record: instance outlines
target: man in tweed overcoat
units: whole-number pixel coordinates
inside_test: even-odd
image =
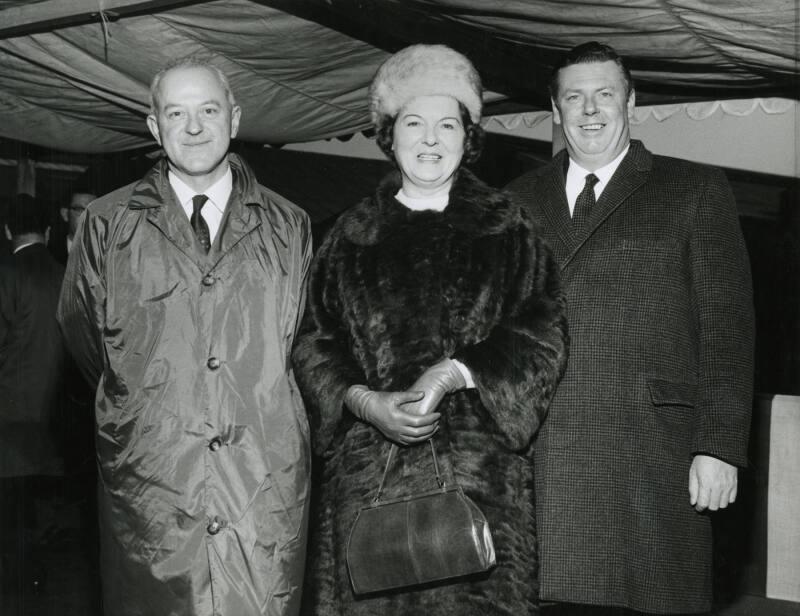
[[[612,48],[593,42],[574,48],[555,72],[551,87],[554,121],[562,127],[567,145],[548,166],[522,176],[508,187],[531,209],[559,261],[568,304],[572,356],[535,446],[536,492],[540,545],[542,599],[558,602],[551,614],[629,614],[629,610],[667,614],[707,612],[711,607],[712,549],[709,512],[725,507],[736,498],[737,467],[745,465],[751,410],[754,336],[750,272],[731,189],[721,171],[682,160],[653,155],[640,142],[630,140],[629,127],[635,96],[630,75]]]

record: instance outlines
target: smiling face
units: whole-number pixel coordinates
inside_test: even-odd
[[[558,76],[558,95],[552,102],[553,106],[554,122],[562,126],[569,156],[587,170],[594,171],[614,160],[624,149],[630,141],[629,121],[634,109],[635,97],[633,92],[628,96],[622,70],[612,61],[574,64],[561,69]]]
[[[403,192],[412,197],[423,197],[446,193],[449,189],[455,172],[459,166],[464,152],[465,131],[458,102],[450,96],[433,95],[416,97],[408,102],[399,112],[393,128],[393,151],[403,177]]]
[[[231,138],[236,136],[241,112],[239,106],[231,106],[225,91],[216,74],[206,67],[177,67],[165,73],[158,86],[157,109],[147,119],[148,126],[155,139],[163,148],[167,156],[171,170],[189,186],[200,192],[209,187],[226,172],[226,156]]]

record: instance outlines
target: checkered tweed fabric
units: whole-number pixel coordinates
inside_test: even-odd
[[[624,607],[654,613],[689,613],[711,609],[711,529],[708,515],[699,515],[689,506],[688,474],[693,454],[706,453],[738,465],[745,465],[752,399],[753,351],[753,313],[749,265],[730,188],[721,171],[684,161],[653,155],[636,140],[598,201],[582,234],[573,231],[564,190],[564,151],[550,165],[519,178],[507,188],[533,213],[559,262],[567,296],[571,346],[569,363],[535,445],[536,493],[541,561],[540,580],[543,599]]]

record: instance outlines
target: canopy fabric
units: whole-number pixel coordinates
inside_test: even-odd
[[[445,42],[472,57],[491,94],[488,113],[548,109],[547,78],[557,55],[581,41],[596,39],[612,44],[630,63],[637,85],[637,102],[648,104],[780,96],[797,99],[797,15],[794,0],[632,0],[542,0],[486,2],[482,0],[227,0],[204,2],[141,0],[42,0],[38,2],[0,0],[0,137],[71,152],[100,153],[153,145],[144,123],[149,106],[148,84],[154,73],[170,59],[197,52],[210,53],[228,77],[244,113],[239,138],[248,142],[278,144],[303,142],[350,134],[370,127],[365,94],[374,72],[390,52],[413,42]]]
[[[0,134],[10,138],[69,151],[94,152],[118,150],[152,144],[144,122],[149,106],[149,81],[167,60],[193,53],[210,52],[228,76],[244,115],[240,137],[250,142],[281,143],[325,138],[360,130],[368,125],[364,110],[365,89],[376,67],[387,53],[334,31],[248,0],[227,0],[182,7],[174,10],[119,19],[107,24],[107,39],[101,23],[92,23],[0,40]]]

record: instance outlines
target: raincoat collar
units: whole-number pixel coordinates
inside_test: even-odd
[[[203,252],[169,182],[167,161],[163,159],[156,164],[135,187],[128,203],[128,209],[144,211],[146,219],[153,225],[179,250],[193,260],[202,271],[210,271],[243,238],[262,224],[262,219],[252,208],[258,207],[268,212],[267,203],[251,170],[236,154],[229,154],[228,158],[233,176],[233,189],[215,239],[208,253]]]
[[[168,164],[166,158],[161,158],[145,175],[135,186],[128,204],[128,209],[141,209],[158,208],[165,204],[164,195],[169,194],[172,190],[168,177]],[[228,153],[228,160],[233,176],[233,188],[232,199],[234,195],[243,205],[266,207],[260,191],[259,187],[253,172],[240,156],[234,153]]]

